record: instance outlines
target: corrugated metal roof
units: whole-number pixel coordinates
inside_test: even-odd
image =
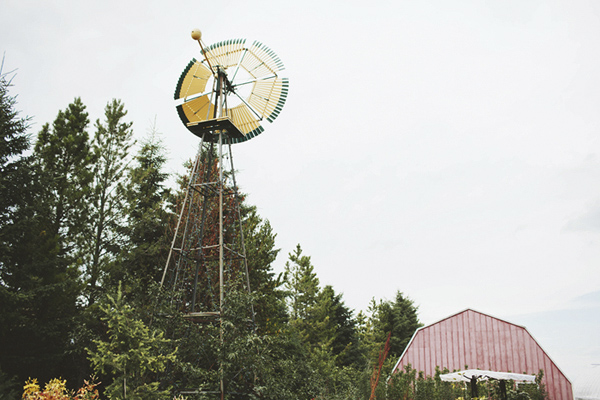
[[[418,371],[423,371],[427,376],[435,375],[435,367],[447,368],[450,372],[469,368],[530,374],[537,374],[540,369],[544,370],[544,381],[551,400],[573,400],[572,386],[568,379],[533,338],[526,328],[473,310],[468,309],[417,330],[393,370],[403,369],[408,364]]]

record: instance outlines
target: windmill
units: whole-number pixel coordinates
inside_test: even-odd
[[[199,323],[219,324],[221,341],[223,337],[223,318],[228,292],[242,289],[250,292],[250,281],[243,234],[240,205],[241,199],[235,179],[232,145],[246,141],[263,132],[263,120],[271,122],[278,116],[286,100],[289,80],[280,76],[284,66],[274,52],[258,41],[249,42],[244,39],[233,39],[205,46],[199,30],[192,30],[192,38],[200,44],[201,60],[192,59],[181,74],[175,90],[176,107],[181,120],[190,132],[200,138],[200,145],[189,174],[185,196],[182,202],[169,253],[160,284],[174,295],[170,300],[186,319]],[[219,389],[211,392],[224,398],[226,387],[221,367]],[[249,313],[253,322],[255,313],[251,306]]]

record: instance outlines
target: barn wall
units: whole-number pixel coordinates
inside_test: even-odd
[[[397,364],[396,370],[402,369],[409,364],[418,371],[423,371],[426,375],[434,376],[436,366],[453,371],[470,368],[518,373],[537,374],[540,369],[544,370],[544,382],[551,400],[573,400],[571,384],[566,377],[543,350],[525,328],[472,310],[467,310],[433,324],[419,329],[415,334]]]

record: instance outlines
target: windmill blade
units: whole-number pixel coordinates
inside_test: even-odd
[[[213,66],[219,65],[225,68],[236,66],[244,53],[247,50],[245,45],[246,39],[233,39],[216,43],[209,46],[204,50],[203,54]]]
[[[261,111],[261,116],[271,122],[278,116],[287,98],[288,89],[289,83],[287,79],[283,78],[272,78],[270,79],[262,80],[255,82],[254,87],[249,97],[248,102],[253,108]]]
[[[177,84],[174,97],[176,100],[204,92],[208,81],[212,76],[212,72],[203,64],[195,59],[192,59],[188,64],[181,75]]]

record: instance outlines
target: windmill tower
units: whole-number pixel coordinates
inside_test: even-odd
[[[199,150],[192,164],[172,243],[160,284],[173,293],[172,302],[187,319],[199,323],[210,323],[219,325],[221,344],[224,332],[223,319],[228,293],[240,289],[250,291],[250,281],[244,241],[240,205],[241,200],[235,178],[232,145],[246,141],[263,132],[262,121],[272,122],[279,114],[287,98],[288,80],[279,76],[284,66],[275,53],[258,41],[250,43],[243,39],[228,40],[207,46],[202,43],[200,30],[194,30],[191,37],[200,44],[202,59],[190,61],[179,78],[175,92],[178,114],[189,131],[200,138]],[[211,391],[224,399],[226,388],[221,367],[219,389]],[[252,307],[248,312],[254,320],[254,311]]]

